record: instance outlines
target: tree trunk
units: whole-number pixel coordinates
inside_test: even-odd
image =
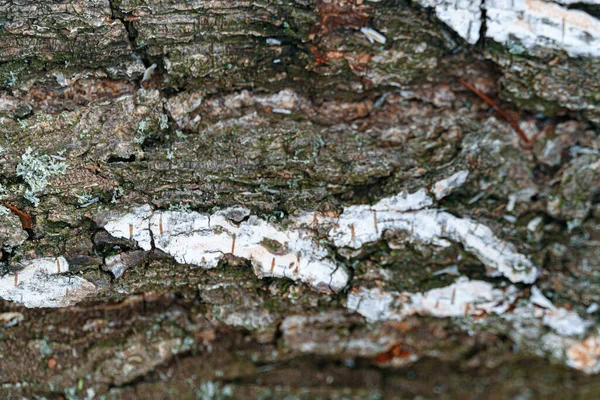
[[[600,301],[600,139],[600,24],[597,0],[579,2],[530,0],[504,8],[502,2],[356,0],[224,1],[91,0],[87,2],[0,0],[0,269],[0,392],[4,397],[85,398],[469,398],[561,397],[566,394],[597,399],[600,350],[596,312]]]

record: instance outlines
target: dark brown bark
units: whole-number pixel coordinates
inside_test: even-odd
[[[410,240],[410,231],[383,231],[379,240],[355,250],[336,246],[319,228],[313,233],[350,278],[343,290],[324,293],[298,280],[256,277],[248,260],[225,254],[215,270],[178,262],[155,245],[147,252],[134,239],[110,236],[104,225],[137,205],[150,204],[153,210],[187,209],[209,214],[226,207],[244,206],[255,216],[285,230],[302,211],[320,212],[322,216],[339,216],[348,205],[371,204],[400,193],[435,192],[435,184],[463,170],[469,179],[447,196],[434,197],[434,209],[483,224],[518,253],[524,254],[542,271],[535,285],[556,305],[593,320],[587,308],[600,300],[598,199],[600,166],[598,59],[568,57],[562,53],[512,55],[500,43],[470,46],[422,7],[403,2],[322,1],[256,2],[222,1],[0,1],[0,200],[16,213],[1,216],[2,273],[14,278],[30,259],[64,256],[70,267],[66,276],[85,278],[95,291],[77,304],[61,308],[27,308],[18,302],[0,300],[0,387],[3,397],[88,398],[317,398],[512,398],[519,395],[552,399],[571,394],[597,398],[597,378],[568,367],[539,342],[551,328],[538,326],[533,337],[516,336],[515,327],[499,316],[445,319],[414,315],[399,321],[370,321],[348,309],[348,296],[363,287],[410,294],[448,286],[457,280],[453,274],[433,274],[448,267],[473,280],[484,280],[499,288],[511,284],[505,277],[493,278],[477,254],[454,240],[446,247]],[[36,208],[26,195],[31,186],[19,169],[30,146],[37,156],[68,164],[65,174],[49,174]],[[523,151],[509,124],[459,81],[467,82],[506,110],[533,143]],[[359,29],[369,26],[386,36],[385,44],[371,43]],[[518,282],[519,296],[510,309],[529,298],[531,285]],[[107,260],[120,253],[125,261],[119,270]],[[269,244],[274,255],[285,252],[285,243]]]

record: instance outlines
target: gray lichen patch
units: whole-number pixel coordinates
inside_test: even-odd
[[[25,199],[29,200],[36,207],[39,203],[38,194],[43,193],[49,184],[49,180],[53,175],[62,174],[66,172],[67,167],[66,163],[60,162],[48,155],[40,155],[31,148],[27,148],[21,157],[21,162],[17,165],[16,172],[17,176],[22,178],[27,186],[23,195]]]
[[[56,156],[50,160],[59,165],[66,157],[73,164],[83,164],[89,167],[88,163],[105,162],[112,159],[125,160],[143,157],[142,144],[151,135],[159,135],[165,128],[161,126],[159,118],[162,113],[162,99],[157,91],[141,89],[135,94],[114,97],[108,96],[109,102],[101,102],[89,108],[79,108],[73,111],[64,111],[57,113],[50,110],[37,112],[35,116],[20,121],[4,118],[0,124],[0,132],[10,134],[11,140],[1,143],[5,150],[6,162],[0,165],[0,169],[6,176],[21,161],[20,157],[30,147],[42,157],[46,154]],[[90,89],[91,95],[102,97],[102,88]],[[35,137],[35,143],[32,143],[31,137]],[[61,155],[57,158],[59,151]]]
[[[156,339],[150,340],[144,346],[140,346],[140,341],[146,339],[142,336],[133,336],[124,344],[123,349],[112,356],[100,362],[95,371],[95,380],[99,382],[106,382],[116,385],[122,385],[130,382],[141,376],[146,374],[157,366],[164,363],[173,358],[179,353],[188,351],[194,341],[190,339],[186,341],[180,338]]]
[[[469,158],[478,165],[471,173],[471,182],[477,183],[477,190],[484,191],[493,186],[496,193],[506,197],[518,192],[530,192],[529,198],[539,191],[539,186],[535,180],[532,172],[534,165],[531,159],[514,145],[516,141],[516,136],[509,128],[496,118],[492,117],[485,121],[477,133],[466,137],[463,143],[463,153],[465,158]],[[502,181],[501,185],[495,184]]]
[[[407,104],[404,96],[393,94],[386,96],[381,107],[375,111],[372,101],[314,104],[296,91],[286,90],[267,96],[245,92],[207,98],[199,104],[196,95],[181,94],[176,97],[177,109],[188,100],[195,111],[176,121],[185,132],[185,138],[174,137],[156,147],[145,149],[145,155],[152,162],[132,162],[118,166],[128,174],[136,174],[140,167],[148,165],[152,172],[141,184],[140,189],[156,187],[162,188],[157,205],[167,207],[169,203],[187,201],[204,208],[217,204],[232,206],[238,203],[231,196],[246,204],[255,204],[263,210],[300,209],[319,204],[325,209],[335,207],[329,194],[350,198],[357,192],[370,193],[364,188],[377,186],[378,190],[373,197],[394,193],[401,183],[413,188],[425,184],[419,177],[433,170],[435,177],[426,177],[430,182],[440,174],[447,174],[444,166],[457,157],[457,142],[470,128],[459,118],[447,111],[428,106],[416,99],[420,94],[412,94]],[[178,171],[179,187],[169,184],[173,171]],[[290,110],[292,115],[270,112],[275,109]],[[215,148],[219,149],[219,158],[211,157]],[[429,160],[427,166],[421,162],[425,159]],[[262,160],[259,167],[254,160]],[[276,204],[281,197],[284,204]]]
[[[41,112],[55,113],[72,111],[83,106],[114,100],[133,93],[134,86],[126,81],[109,79],[104,71],[92,70],[84,70],[80,72],[71,73],[67,70],[58,69],[49,73],[56,79],[48,81],[37,82],[22,93],[15,93],[11,94],[5,93],[0,93],[0,114],[23,120]],[[47,121],[49,117],[40,115],[33,118],[42,118]]]

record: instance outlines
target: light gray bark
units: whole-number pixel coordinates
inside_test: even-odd
[[[589,307],[600,300],[599,253],[600,110],[598,57],[574,58],[559,50],[520,51],[489,39],[470,45],[425,8],[404,2],[320,1],[35,1],[0,1],[0,201],[31,216],[34,228],[23,231],[17,213],[1,208],[2,279],[16,279],[30,260],[64,256],[70,268],[57,276],[80,277],[95,287],[91,292],[64,293],[79,302],[65,308],[27,309],[18,301],[0,301],[0,393],[5,397],[128,398],[320,398],[471,397],[490,392],[508,398],[529,393],[546,398],[572,393],[596,399],[596,377],[568,367],[564,354],[553,354],[540,342],[554,331],[539,320],[497,315],[438,318],[422,310],[401,320],[369,320],[348,308],[349,296],[373,288],[397,295],[447,287],[458,278],[453,274],[434,274],[445,268],[474,280],[485,280],[500,288],[512,284],[507,278],[497,278],[483,256],[458,239],[445,247],[413,240],[411,229],[382,229],[378,239],[363,246],[336,246],[327,225],[315,225],[309,236],[329,252],[327,258],[348,273],[349,283],[342,291],[328,291],[299,280],[255,276],[250,260],[226,253],[214,270],[177,262],[153,242],[147,252],[134,238],[112,236],[104,226],[137,206],[212,214],[227,207],[246,207],[254,217],[284,232],[294,229],[301,213],[318,212],[316,219],[334,218],[353,205],[374,204],[388,197],[428,191],[432,209],[481,224],[512,251],[526,256],[541,272],[534,285],[558,308],[572,311],[591,324],[586,333],[567,340],[581,341],[594,334],[595,318]],[[534,143],[524,147],[508,123],[458,81],[462,77],[511,113]],[[438,194],[435,184],[465,170],[469,177]],[[517,283],[518,297],[509,309],[519,309],[530,297],[532,285]],[[385,37],[385,43],[370,43],[360,28],[371,27]],[[263,247],[279,257],[287,244],[266,241]],[[28,147],[39,165],[23,172]],[[52,173],[57,164],[67,164],[66,173]]]

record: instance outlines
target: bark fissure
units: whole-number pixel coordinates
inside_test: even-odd
[[[248,4],[240,2],[96,0],[69,5],[43,0],[38,2],[12,1],[0,14],[0,200],[35,219],[28,236],[19,214],[0,212],[0,326],[0,397],[41,396],[131,398],[143,394],[149,398],[321,398],[430,397],[432,389],[449,398],[470,397],[474,392],[509,397],[532,392],[560,398],[567,381],[575,396],[595,393],[600,357],[597,320],[600,281],[595,273],[598,262],[600,160],[598,90],[600,71],[596,55],[567,56],[585,48],[547,40],[555,14],[538,20],[535,13],[553,11],[566,15],[564,37],[580,28],[572,17],[597,18],[594,8],[541,1],[525,2],[524,13],[549,29],[503,39],[497,25],[514,14],[493,0],[477,3],[442,0],[363,2],[353,0]],[[40,181],[39,205],[32,204],[20,175],[27,166],[33,184],[47,157],[69,165],[65,172]],[[524,152],[510,126],[486,103],[460,84],[462,78],[481,96],[507,106],[503,113],[533,144]],[[38,155],[37,163],[22,163],[31,151]]]

